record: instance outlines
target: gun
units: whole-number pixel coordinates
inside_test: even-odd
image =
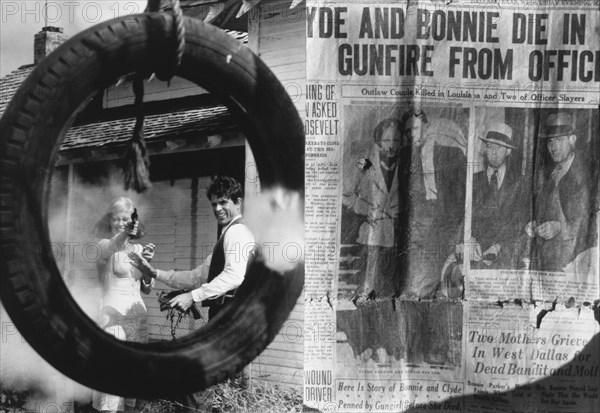
[[[139,216],[137,212],[137,208],[134,208],[134,209],[131,215],[131,221],[129,225],[131,230],[133,228],[136,222],[138,222],[138,227],[137,234],[133,235],[128,236],[132,239],[140,239],[146,234],[144,225],[140,222],[139,221]]]

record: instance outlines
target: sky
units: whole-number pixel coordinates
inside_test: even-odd
[[[98,0],[94,1],[86,0],[75,1],[57,0],[0,0],[0,76],[3,76],[23,65],[33,63],[33,41],[35,33],[39,32],[46,24],[46,18],[48,25],[62,27],[67,35],[71,37],[81,31],[100,22],[121,16],[143,12],[147,1],[117,0]]]

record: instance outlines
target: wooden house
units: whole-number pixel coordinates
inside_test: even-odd
[[[124,195],[133,197],[147,232],[144,242],[153,242],[157,247],[153,264],[160,269],[190,269],[200,264],[211,251],[217,237],[217,228],[206,193],[211,177],[217,174],[234,176],[244,183],[248,197],[257,192],[258,182],[252,154],[243,134],[228,110],[203,89],[181,78],[175,78],[169,83],[153,80],[146,84],[144,111],[146,115],[144,134],[150,155],[152,188],[140,195],[125,191],[122,172],[126,143],[131,136],[135,119],[131,84],[127,81],[100,92],[79,116],[68,132],[59,152],[54,171],[25,171],[25,173],[50,173],[51,189],[49,223],[54,252],[65,281],[73,295],[91,318],[97,310],[99,289],[95,264],[98,252],[93,233],[94,225],[114,197]],[[285,87],[303,117],[305,78],[305,10],[290,1],[234,1],[221,2],[181,1],[184,13],[218,25],[252,49],[269,66]],[[267,349],[253,361],[247,370],[251,378],[285,386],[302,386],[303,362],[303,301],[301,297],[281,332]],[[168,288],[158,282],[155,290],[144,298],[150,315],[150,340],[167,340],[171,338],[170,323],[158,308],[157,293]],[[0,115],[19,85],[33,69],[34,65],[24,66],[0,79]],[[36,37],[36,63],[65,37],[60,29],[45,27]],[[176,332],[180,335],[197,327],[199,321],[185,319]]]

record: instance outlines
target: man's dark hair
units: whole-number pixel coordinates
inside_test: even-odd
[[[209,187],[207,191],[207,196],[209,201],[214,194],[217,198],[224,197],[231,199],[234,203],[238,203],[239,199],[243,197],[243,190],[241,184],[235,179],[231,177],[224,176],[220,177],[217,177]]]
[[[384,131],[391,127],[395,125],[396,130],[401,134],[401,123],[398,119],[394,118],[386,118],[377,124],[374,130],[373,134],[375,143],[379,145]]]
[[[401,123],[404,127],[410,118],[414,117],[421,120],[423,124],[424,124],[428,123],[428,119],[427,116],[424,111],[420,109],[416,110],[415,108],[411,108],[403,114],[401,118]]]

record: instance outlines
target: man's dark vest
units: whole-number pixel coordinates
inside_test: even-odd
[[[239,219],[230,224],[221,235],[214,247],[208,275],[207,282],[211,282],[217,276],[222,272],[225,266],[225,261],[224,238],[227,231],[235,225],[243,223],[241,219]],[[207,306],[222,305],[232,298],[235,293],[236,289],[234,289],[221,296],[215,298],[202,301],[202,306]],[[240,253],[242,253],[242,246],[240,246]]]

